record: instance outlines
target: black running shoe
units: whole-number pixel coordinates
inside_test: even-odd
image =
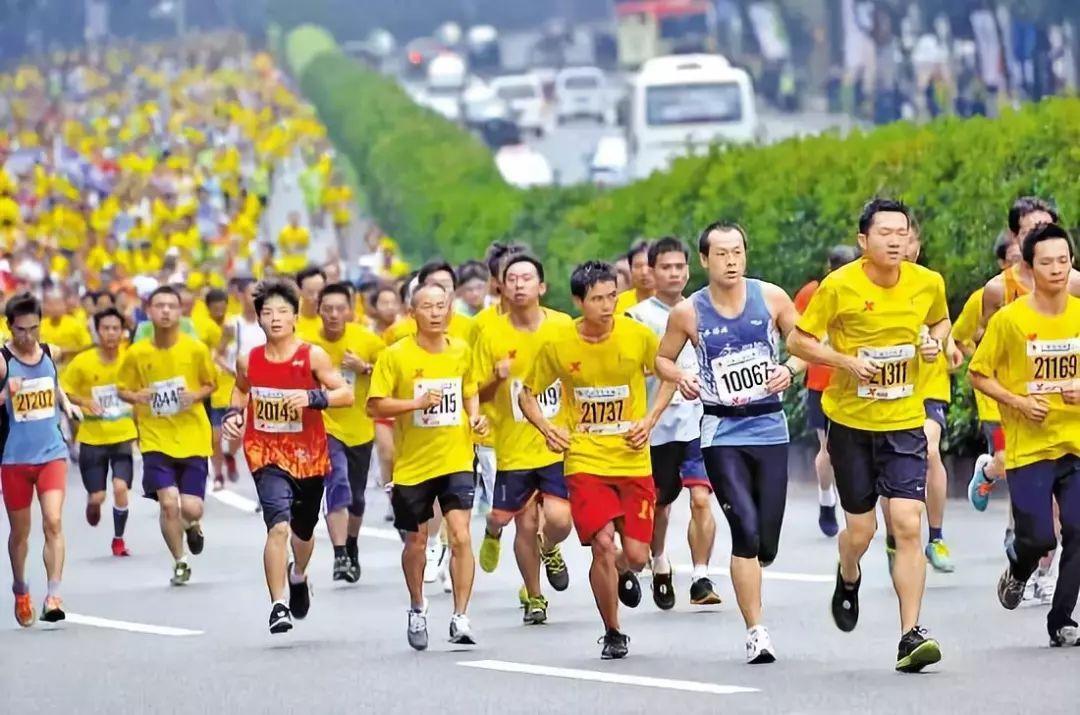
[[[937,641],[927,637],[928,631],[920,626],[916,626],[903,635],[899,643],[896,670],[907,673],[917,673],[927,666],[939,662],[941,658],[941,650]]]
[[[335,557],[333,564],[333,568],[332,577],[333,581],[337,581],[348,580],[348,574],[351,564],[349,558],[344,555]]]
[[[618,595],[621,602],[627,607],[634,608],[639,605],[642,597],[640,585],[638,578],[632,571],[619,574],[618,591]]]
[[[1009,610],[1013,610],[1017,608],[1023,599],[1025,587],[1025,582],[1017,580],[1011,573],[1011,567],[1007,566],[998,581],[997,590],[999,601],[1003,607]]]
[[[821,531],[824,535],[831,538],[836,536],[839,530],[839,527],[836,516],[836,510],[835,506],[820,506],[818,523]]]
[[[294,584],[290,575],[289,582],[289,610],[296,619],[302,619],[306,617],[310,608],[310,588],[306,576],[304,581],[298,584]],[[287,571],[291,575],[293,567],[291,563]]]
[[[654,573],[652,580],[652,593],[655,604],[662,610],[669,610],[674,607],[676,600],[672,579],[672,572],[661,574]]]
[[[289,608],[281,603],[273,603],[269,619],[269,629],[271,634],[279,634],[284,633],[292,629],[293,625]]]
[[[349,559],[350,563],[348,572],[345,580],[349,583],[357,583],[361,576],[361,566],[357,557],[350,556]]]
[[[610,659],[621,659],[626,657],[628,653],[628,649],[629,637],[615,629],[609,629],[599,641],[603,644],[601,658],[605,660]]]
[[[850,632],[854,630],[858,622],[859,612],[858,594],[861,583],[861,572],[857,581],[852,585],[847,584],[843,581],[839,565],[838,564],[836,585],[832,599],[831,611],[834,621],[839,629],[845,632]]]
[[[193,522],[186,530],[186,538],[188,547],[191,554],[196,555],[201,554],[204,548],[204,536],[200,522]]]
[[[538,534],[538,540],[541,560],[545,568],[547,579],[552,588],[557,591],[564,591],[568,588],[569,580],[567,568],[559,545],[555,545],[550,550],[544,551],[541,538]]]
[[[690,590],[690,601],[692,605],[715,605],[723,603],[721,597],[716,593],[715,588],[710,579],[706,577],[702,577],[692,582]]]

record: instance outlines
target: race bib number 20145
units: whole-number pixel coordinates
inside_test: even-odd
[[[300,433],[303,429],[301,410],[290,406],[285,403],[285,392],[278,389],[265,388],[252,386],[251,393],[253,405],[253,422],[255,430],[269,434]]]

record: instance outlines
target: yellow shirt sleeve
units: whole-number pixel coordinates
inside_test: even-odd
[[[827,276],[815,292],[805,311],[800,317],[797,323],[797,328],[821,341],[826,337],[830,321],[837,311],[837,295]]]
[[[969,343],[973,342],[982,314],[981,305],[983,293],[983,289],[979,289],[968,298],[953,326],[952,333],[955,343]]]

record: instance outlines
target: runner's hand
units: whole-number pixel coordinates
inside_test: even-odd
[[[309,406],[309,398],[307,390],[289,390],[285,392],[283,401],[286,406],[293,410],[300,410]]]
[[[676,384],[683,397],[688,400],[695,400],[699,398],[700,394],[700,383],[697,375],[683,372]]]
[[[792,380],[792,372],[783,365],[774,365],[771,370],[766,386],[769,395],[774,395],[783,392],[791,386]]]
[[[509,358],[506,358],[497,362],[494,367],[494,373],[497,380],[504,380],[509,377],[511,368],[512,362]]]
[[[1030,396],[1021,397],[1016,407],[1029,420],[1040,424],[1047,416],[1049,409],[1049,405],[1047,399],[1040,395],[1028,395]]]
[[[425,410],[441,403],[442,399],[442,390],[429,390],[415,400],[416,404],[416,409]]]
[[[924,362],[932,363],[937,360],[942,351],[942,345],[940,341],[934,338],[927,336],[922,342],[919,348],[920,354]]]
[[[65,413],[69,420],[80,422],[83,420],[83,411],[76,405],[69,402]]]
[[[240,439],[244,430],[245,414],[242,412],[230,416],[222,422],[222,435],[226,440],[233,441]]]
[[[861,383],[868,383],[878,375],[880,366],[876,360],[855,357],[851,357],[846,361],[845,368]]]
[[[370,374],[372,370],[372,365],[361,359],[350,351],[346,351],[342,361],[342,366],[351,371],[357,374]]]
[[[90,414],[94,416],[100,417],[104,414],[104,410],[100,404],[97,400],[91,400],[87,408]]]
[[[555,425],[551,425],[543,432],[547,446],[552,451],[558,453],[563,453],[569,450],[570,446],[570,435],[568,431]]]
[[[947,350],[947,357],[950,371],[958,370],[965,360],[963,352],[953,342],[951,349]]]
[[[191,406],[195,401],[195,397],[194,393],[185,389],[178,392],[178,397],[181,407],[185,409]]]
[[[1069,405],[1080,405],[1080,380],[1074,379],[1067,388],[1063,389],[1061,394],[1064,402]]]
[[[480,414],[469,417],[469,421],[470,427],[478,436],[482,437],[486,436],[489,430],[486,416]]]
[[[648,445],[650,435],[653,425],[649,419],[643,419],[632,423],[628,431],[625,435],[625,439],[631,448],[636,449],[641,449]]]

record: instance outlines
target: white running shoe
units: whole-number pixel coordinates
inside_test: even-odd
[[[1040,574],[1037,572],[1035,576],[1033,599],[1038,601],[1043,605],[1051,605],[1056,588],[1056,579],[1051,572]]]
[[[450,642],[457,644],[474,645],[475,643],[471,628],[471,624],[466,614],[457,614],[452,617],[449,628]]]
[[[408,621],[407,636],[410,646],[416,650],[422,651],[428,647],[427,615],[428,607],[428,603],[425,598],[422,611],[417,611],[410,609],[408,612]]]
[[[439,567],[440,547],[429,547],[426,553],[426,562],[424,572],[424,583],[434,583],[438,577]]]
[[[768,631],[764,626],[759,625],[748,629],[746,639],[746,658],[748,664],[765,664],[775,662],[776,658],[774,649]]]

